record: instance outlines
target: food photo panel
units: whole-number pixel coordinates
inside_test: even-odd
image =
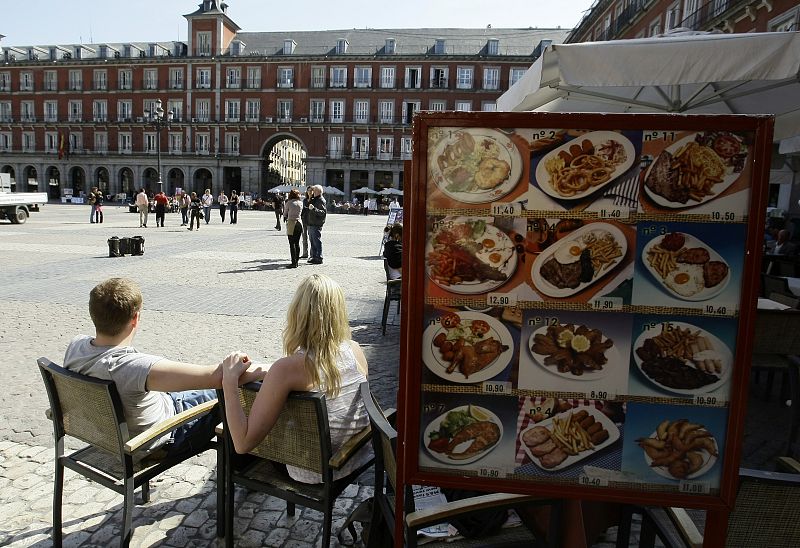
[[[527,287],[525,283],[525,265],[533,259],[526,259],[525,238],[526,222],[524,218],[463,216],[429,216],[425,252],[427,278],[426,295],[430,298],[446,298],[461,297],[466,299],[487,301],[486,295],[490,293],[512,293],[516,299],[518,286]]]
[[[502,319],[504,308],[487,308],[480,311],[427,307],[425,316],[426,326],[422,335],[423,384],[473,384],[491,380],[495,382],[511,382],[513,367],[516,363],[517,345],[519,338],[519,327]]]
[[[516,435],[516,474],[522,476],[571,478],[576,479],[585,474],[585,466],[617,471],[621,468],[623,433],[626,416],[624,403],[598,400],[555,400],[524,397],[519,399],[519,411]],[[552,410],[547,413],[537,411],[543,407]]]
[[[516,399],[502,396],[486,396],[474,394],[451,394],[424,392],[421,399],[422,410],[420,426],[420,446],[419,463],[421,469],[434,468],[460,474],[467,471],[494,470],[492,476],[502,477],[513,470],[517,413]]]
[[[728,402],[730,393],[730,382],[733,370],[738,321],[730,318],[697,316],[635,315],[633,322],[633,343],[631,349],[630,380],[628,390],[629,395],[683,398],[710,405],[724,405]]]
[[[553,392],[577,392],[585,394],[587,398],[607,399],[626,393],[628,385],[629,353],[632,316],[619,313],[612,314],[553,310],[524,310],[520,342],[518,380],[518,389]]]
[[[518,132],[528,140],[530,153],[530,185],[527,208],[536,211],[597,211],[601,217],[627,218],[630,211],[636,211],[638,206],[638,180],[642,135],[642,131],[606,131],[529,129]]]
[[[674,485],[677,490],[698,494],[716,493],[719,488],[727,423],[727,409],[719,408],[661,404],[628,403],[627,407],[625,440],[623,444],[622,469],[647,484],[661,484]]]
[[[694,308],[709,314],[734,315],[738,310],[740,300],[741,276],[744,260],[743,245],[746,235],[746,224],[682,223],[640,221],[637,226],[637,247],[632,304],[637,305]]]
[[[641,212],[708,214],[721,220],[741,220],[747,213],[749,204],[752,163],[752,134],[708,130],[687,132],[665,131],[645,131],[643,136],[642,155],[644,166],[640,175],[641,187],[639,206]]]
[[[528,165],[527,156],[527,141],[515,135],[513,130],[485,128],[434,127],[428,130],[428,184],[427,207],[429,211],[444,208],[486,209],[493,202],[508,202],[521,201],[526,198]]]
[[[634,226],[614,221],[588,221],[577,219],[543,218],[528,220],[528,249],[534,253],[534,259],[526,269],[528,274],[527,281],[536,293],[535,300],[591,303],[594,297],[605,296],[618,298],[616,309],[630,302],[636,232]]]

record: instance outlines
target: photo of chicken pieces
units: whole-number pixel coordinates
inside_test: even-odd
[[[608,362],[607,352],[614,344],[612,340],[603,336],[601,331],[582,325],[578,326],[571,324],[562,325],[558,324],[536,330],[533,335],[530,348],[535,358],[539,359],[538,355],[543,357],[539,360],[546,366],[555,366],[558,372],[579,376],[593,372],[601,371]]]

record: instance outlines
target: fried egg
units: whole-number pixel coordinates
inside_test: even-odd
[[[697,265],[681,263],[677,263],[676,268],[669,272],[664,280],[665,284],[676,293],[684,297],[691,297],[705,289],[703,278],[703,270],[701,265]]]
[[[557,248],[553,255],[557,262],[561,264],[570,264],[579,261],[582,252],[585,248],[585,246],[582,242],[574,240],[566,242]]]

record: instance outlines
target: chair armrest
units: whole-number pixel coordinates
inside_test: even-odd
[[[128,440],[124,447],[125,452],[130,454],[135,452],[145,445],[173,430],[209,412],[217,406],[218,400],[214,399],[203,403],[186,410],[174,416],[169,419],[152,426],[138,435]]]
[[[53,419],[53,417],[52,410],[49,408],[45,410],[45,416],[47,419],[52,421]]]
[[[703,536],[699,531],[695,523],[683,508],[671,507],[667,507],[666,511],[681,536],[688,545],[692,548],[702,548],[704,540]]]
[[[794,459],[790,457],[779,457],[777,467],[779,472],[792,473],[796,474],[800,474],[800,463]]]
[[[371,440],[371,428],[369,424],[360,431],[347,440],[333,456],[329,460],[330,467],[334,470],[338,470],[359,450]]]
[[[513,506],[535,501],[541,501],[543,498],[534,496],[500,493],[492,493],[446,503],[436,507],[417,511],[410,513],[406,516],[406,525],[413,530],[417,530],[428,525],[444,522],[451,518],[470,512],[475,512],[499,506]]]

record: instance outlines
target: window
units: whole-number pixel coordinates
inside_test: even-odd
[[[446,89],[448,86],[448,67],[431,67],[430,74],[430,88],[437,88]]]
[[[127,132],[123,132],[118,134],[118,150],[120,154],[130,154],[132,151],[132,138],[131,133]]]
[[[499,54],[499,39],[489,39],[487,42],[487,54],[491,56],[495,56]]]
[[[118,90],[130,90],[132,87],[132,73],[130,69],[118,70]]]
[[[472,102],[470,101],[456,101],[455,104],[455,111],[467,112],[472,110]]]
[[[157,69],[147,69],[143,71],[143,89],[148,90],[153,90],[158,89],[158,84]]]
[[[247,85],[248,89],[259,89],[261,86],[261,67],[247,67]]]
[[[342,123],[344,116],[344,100],[331,100],[329,112],[330,112],[330,122],[335,123]]]
[[[699,0],[684,0],[684,10],[683,8],[684,19],[680,26],[694,29],[698,26],[701,15],[699,11],[700,4]]]
[[[9,72],[0,72],[0,91],[11,91],[11,77]],[[51,73],[56,74],[52,70]],[[45,76],[49,73],[45,73]]]
[[[483,81],[483,89],[488,90],[499,90],[500,68],[484,68]]]
[[[228,122],[238,122],[240,119],[240,100],[225,100],[225,120]]]
[[[312,67],[311,72],[311,88],[325,88],[325,67]]]
[[[229,67],[226,71],[226,87],[229,89],[237,89],[241,87],[241,67]],[[210,78],[209,81],[210,84]]]
[[[391,67],[381,67],[380,86],[382,88],[395,88],[395,67]]]
[[[199,154],[205,155],[209,154],[210,146],[210,135],[207,133],[198,133],[196,136],[196,147],[195,149],[198,155]]]
[[[523,68],[511,68],[510,70],[509,83],[509,87],[512,86],[523,77],[527,69]]]
[[[401,137],[401,160],[406,160],[411,159],[412,153],[412,137]]]
[[[70,132],[68,140],[69,152],[78,152],[83,150],[82,143],[82,133],[78,132]]]
[[[226,133],[225,138],[225,152],[228,154],[238,155],[239,153],[240,136],[239,133]]]
[[[211,86],[211,68],[201,68],[197,70],[197,78],[196,87],[200,89],[209,89]]]
[[[108,137],[107,132],[94,132],[94,148],[95,152],[103,154],[108,152]]]
[[[648,36],[655,36],[659,34],[660,34],[661,30],[660,21],[660,16],[659,18],[653,21],[650,25],[648,29],[648,33],[649,32]]]
[[[310,112],[311,122],[320,123],[324,121],[325,107],[325,100],[311,100],[310,107]]]
[[[196,42],[197,44],[195,54],[201,56],[209,56],[211,53],[211,32],[196,32]]]
[[[44,122],[58,122],[57,109],[58,105],[57,101],[45,101],[44,106]]]
[[[472,89],[473,85],[473,67],[458,66],[457,71],[458,76],[457,79],[457,89]]]
[[[54,154],[58,152],[59,144],[59,136],[58,132],[45,132],[45,154]]]
[[[144,152],[150,154],[156,154],[158,146],[157,138],[157,134],[148,132],[149,133],[144,133]]]
[[[391,160],[393,152],[393,137],[378,137],[378,160]]]
[[[347,67],[331,67],[330,72],[330,87],[335,88],[346,87],[347,81]]]
[[[403,107],[402,119],[404,124],[411,124],[413,120],[414,113],[420,110],[421,101],[403,101]]]
[[[11,102],[0,102],[0,121],[9,122],[13,121],[13,118],[11,108]]]
[[[352,151],[351,149],[353,159],[368,159],[369,155],[369,137],[362,135],[353,135],[352,138]]]
[[[430,102],[430,106],[429,110],[431,111],[438,112],[445,111],[446,109],[446,101],[440,100],[433,100]]]
[[[379,123],[385,123],[390,124],[394,123],[394,100],[383,100],[379,102]]]
[[[258,122],[260,115],[260,101],[256,99],[251,99],[246,101],[246,120],[250,122]]]
[[[178,122],[182,120],[184,116],[183,107],[183,101],[179,99],[169,99],[167,103],[167,111],[173,113],[173,121]]]
[[[434,54],[438,55],[442,55],[445,54],[445,39],[440,38],[435,40],[434,49]]]
[[[286,39],[285,38],[282,53],[285,55],[293,54],[296,46],[296,42],[294,40],[290,39]]]
[[[354,119],[355,123],[369,123],[369,100],[354,100]]]
[[[292,100],[278,100],[277,104],[278,110],[278,117],[279,121],[284,122],[288,122],[292,121]]]
[[[107,100],[93,100],[93,118],[95,122],[106,122],[108,114],[107,104]]]
[[[69,70],[69,89],[75,91],[82,89],[82,74],[80,70]]]
[[[31,132],[24,132],[22,135],[22,140],[23,146],[22,148],[23,152],[35,152],[35,133]]]
[[[677,2],[668,8],[666,12],[665,25],[665,31],[671,30],[671,29],[679,27],[681,22],[680,11],[680,4],[681,3]]]
[[[345,54],[347,51],[349,44],[347,40],[345,39],[338,39],[336,43],[336,48],[335,50],[336,54]]]
[[[130,122],[132,117],[132,102],[128,100],[122,100],[117,102],[117,120],[121,122]]]
[[[36,120],[34,106],[34,101],[21,101],[21,117],[23,122],[35,122]]]
[[[293,67],[279,67],[278,70],[278,76],[277,87],[282,88],[293,88]]]
[[[786,11],[768,22],[768,27],[771,32],[788,32],[800,30],[800,8],[794,8]]]
[[[421,87],[421,67],[407,67],[405,73],[405,88],[410,89],[417,89]]]
[[[384,53],[387,54],[391,55],[396,53],[396,40],[392,38],[387,38],[385,41]]]
[[[0,133],[0,151],[9,152],[13,150],[12,141],[12,133]]]
[[[169,68],[169,85],[170,89],[183,89],[184,85],[184,72],[182,68]]]
[[[93,90],[107,90],[107,71],[104,69],[100,70],[93,70]]]
[[[371,67],[367,66],[365,67],[356,67],[354,77],[354,86],[358,88],[367,88],[371,87],[372,71]]]
[[[183,137],[182,133],[175,132],[171,132],[169,135],[169,154],[178,154],[182,153],[182,147]]]
[[[331,159],[338,159],[342,157],[343,147],[343,134],[330,134],[328,140],[328,154]]]
[[[57,82],[57,71],[45,71],[44,76],[44,89],[47,91],[58,91]],[[0,78],[0,82],[2,81]]]
[[[34,87],[33,72],[20,72],[20,91],[33,91]]]
[[[78,122],[82,121],[82,102],[73,100],[69,102],[69,122]]]
[[[481,111],[488,112],[493,112],[497,110],[495,101],[483,101],[481,104]]]
[[[202,122],[206,122],[210,121],[210,99],[198,99],[196,102],[196,120]]]

